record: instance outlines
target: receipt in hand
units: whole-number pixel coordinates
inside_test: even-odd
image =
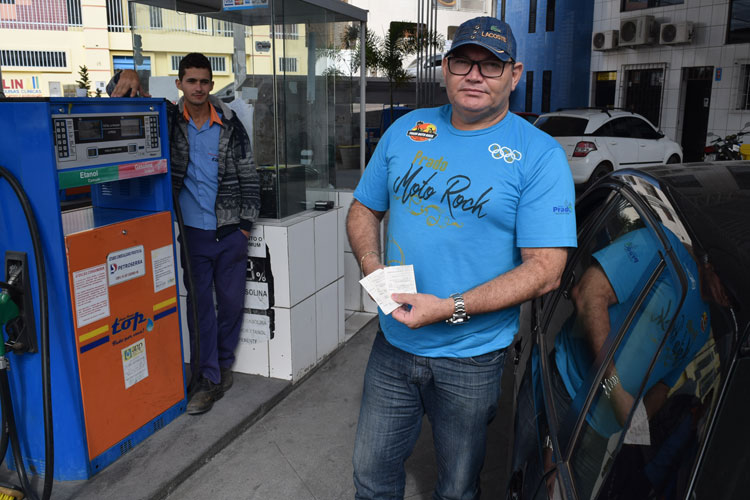
[[[401,306],[390,298],[392,293],[417,293],[413,267],[413,265],[407,265],[405,266],[390,266],[385,268],[379,269],[360,280],[360,283],[374,300],[386,315]]]

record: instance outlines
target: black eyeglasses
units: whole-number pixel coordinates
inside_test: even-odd
[[[502,76],[506,63],[496,59],[490,59],[479,61],[475,61],[470,59],[458,57],[447,57],[448,69],[450,73],[459,76],[464,76],[470,73],[474,66],[478,66],[480,74],[486,78],[498,78]],[[512,65],[512,59],[510,62]]]

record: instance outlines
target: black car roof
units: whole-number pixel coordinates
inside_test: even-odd
[[[731,281],[733,290],[739,303],[748,303],[750,297],[750,160],[729,162],[713,162],[664,165],[634,170],[626,169],[616,171],[613,176],[633,175],[650,178],[657,183],[673,203],[676,211],[716,268],[723,281]]]

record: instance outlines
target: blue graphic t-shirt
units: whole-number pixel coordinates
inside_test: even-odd
[[[450,123],[451,105],[414,111],[397,120],[387,131],[379,143],[354,194],[357,200],[372,210],[389,211],[385,265],[413,265],[418,292],[445,298],[454,293],[465,292],[522,264],[520,249],[527,247],[572,247],[576,245],[573,180],[563,150],[554,139],[512,113],[490,128],[474,131],[457,130]],[[454,326],[442,322],[413,330],[380,312],[381,327],[390,343],[405,351],[428,357],[470,357],[506,347],[518,329],[518,306],[487,314],[473,315],[467,324]]]
[[[709,309],[701,297],[697,266],[686,248],[672,232],[665,228],[665,232],[688,278],[688,291],[682,303],[681,285],[675,286],[674,276],[666,269],[662,272],[651,289],[613,357],[622,388],[634,396],[638,393],[642,382],[669,326],[674,318],[675,324],[646,382],[644,393],[660,381],[671,387],[676,383],[687,365],[706,342],[709,334]],[[659,264],[661,244],[647,229],[643,228],[625,234],[593,255],[604,271],[617,297],[617,302],[608,308],[612,335],[622,324],[647,280]],[[588,373],[594,358],[584,334],[578,331],[568,322],[557,337],[555,343],[555,361],[559,372],[569,394],[574,399]],[[603,436],[610,436],[621,429],[610,406],[601,397],[586,419]]]

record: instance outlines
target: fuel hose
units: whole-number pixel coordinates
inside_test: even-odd
[[[45,463],[44,484],[42,500],[48,500],[51,496],[54,474],[54,448],[50,366],[49,323],[46,271],[40,234],[32,208],[24,189],[11,172],[4,167],[0,165],[0,177],[6,180],[12,188],[22,207],[31,237],[35,260],[39,301],[39,307],[41,350],[42,390],[44,419],[45,453]],[[10,403],[9,387],[6,370],[1,370],[0,387]],[[9,431],[16,433],[15,439],[17,440],[15,425],[10,426],[13,419],[12,404],[7,409],[3,408],[3,417],[7,418]],[[16,459],[16,465],[19,470],[19,479],[23,468],[23,476],[26,473],[24,463],[19,451],[19,455]],[[24,485],[25,493],[35,500],[37,497],[30,487]],[[10,434],[10,442],[13,449],[14,435]],[[1,382],[4,377],[5,383]]]

